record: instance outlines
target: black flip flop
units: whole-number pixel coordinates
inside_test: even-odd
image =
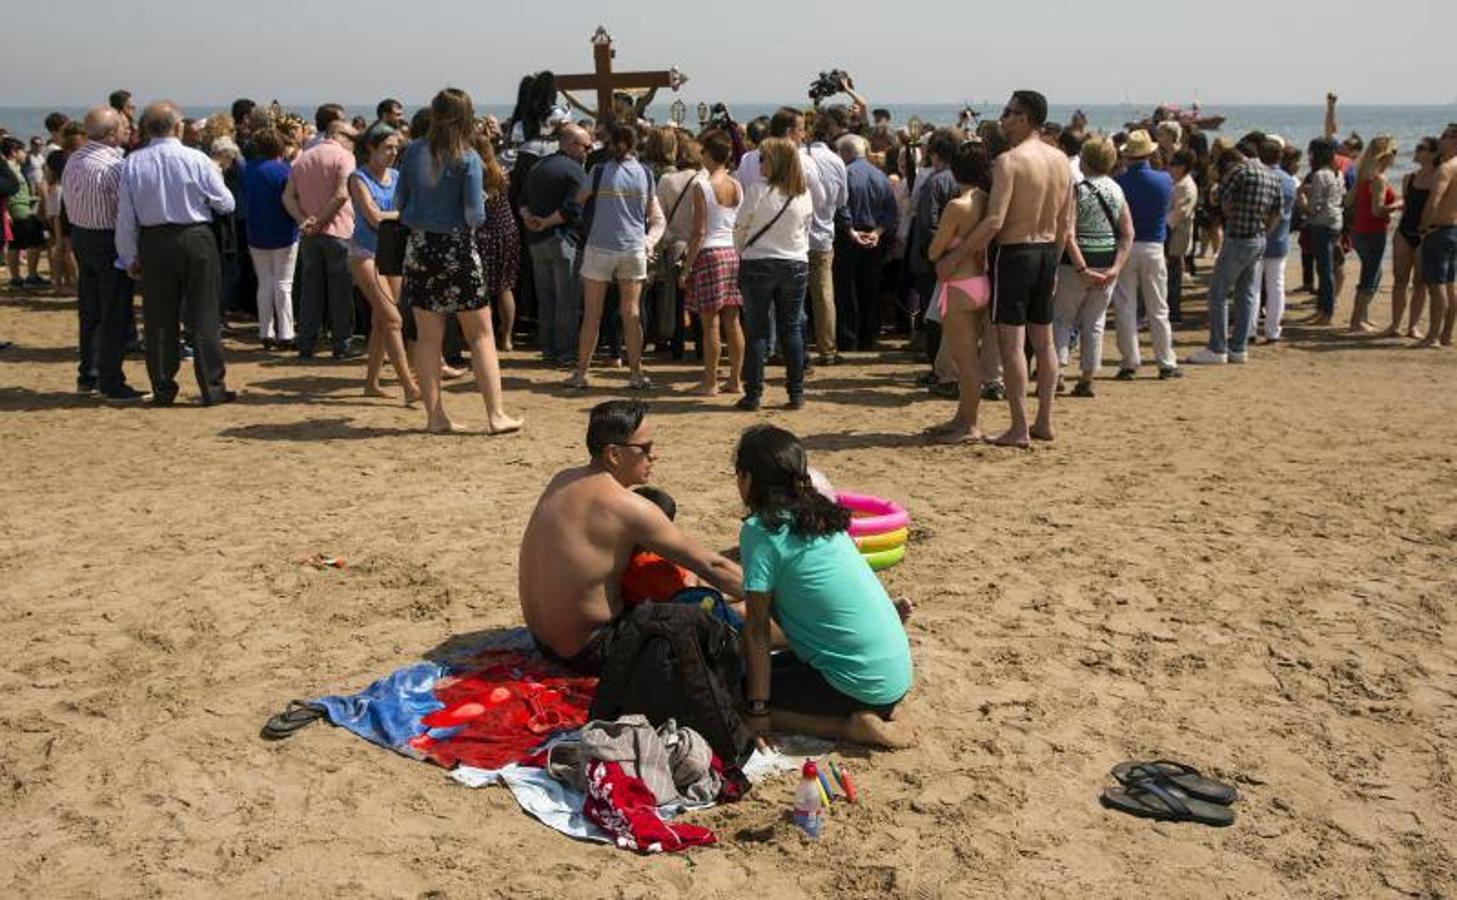
[[[324,707],[298,700],[289,701],[285,710],[269,718],[262,729],[262,737],[269,740],[281,740],[289,737],[303,728],[325,717],[327,713]]]
[[[1177,822],[1189,821],[1216,827],[1227,827],[1235,822],[1235,813],[1227,807],[1192,798],[1165,780],[1154,777],[1133,778],[1122,786],[1105,788],[1100,798],[1101,803],[1106,807],[1138,817]]]
[[[1111,775],[1121,784],[1127,785],[1130,779],[1149,776],[1157,776],[1169,783],[1192,798],[1227,806],[1240,798],[1238,792],[1234,787],[1204,776],[1194,767],[1172,760],[1160,759],[1149,761],[1129,761],[1118,764],[1111,771]]]

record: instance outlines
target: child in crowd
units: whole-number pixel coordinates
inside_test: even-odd
[[[635,549],[621,578],[621,593],[626,609],[631,609],[646,601],[668,601],[681,591],[698,586],[699,582],[691,572],[656,554],[639,547]],[[676,519],[677,506],[675,500],[666,491],[650,486],[639,486],[633,491],[660,508],[670,521]]]

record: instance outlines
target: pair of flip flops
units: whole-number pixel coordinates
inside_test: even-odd
[[[1228,807],[1239,798],[1238,791],[1233,787],[1206,776],[1191,766],[1173,760],[1124,761],[1110,771],[1118,786],[1105,788],[1100,799],[1104,806],[1138,817],[1177,822],[1189,821],[1216,827],[1225,827],[1234,823],[1236,814]]]
[[[327,713],[323,706],[299,700],[294,700],[289,702],[285,710],[269,718],[261,730],[262,737],[269,740],[282,740],[288,738],[301,729],[325,717]]]

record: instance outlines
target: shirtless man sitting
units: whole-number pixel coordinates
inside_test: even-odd
[[[742,597],[742,575],[739,566],[719,554],[705,549],[680,531],[659,507],[630,489],[648,481],[654,460],[653,423],[647,419],[647,404],[633,399],[602,402],[591,411],[586,440],[590,462],[558,473],[547,486],[528,523],[519,554],[519,591],[524,619],[543,655],[580,674],[600,674],[624,608],[619,582],[635,549],[647,549],[689,570],[706,583],[733,597]]]
[[[945,265],[950,269],[972,254],[987,250],[992,287],[991,320],[996,327],[1012,421],[1010,428],[990,443],[1027,448],[1031,439],[1050,441],[1054,437],[1051,414],[1058,370],[1052,327],[1056,271],[1067,234],[1068,209],[1072,199],[1071,171],[1065,153],[1038,138],[1047,115],[1047,99],[1035,91],[1014,91],[999,120],[1012,149],[998,156],[992,166],[992,183],[986,215]],[[1039,403],[1036,421],[1029,430],[1026,414],[1027,365],[1023,350],[1028,333],[1036,355]]]
[[[1420,346],[1452,346],[1454,325],[1457,320],[1457,122],[1447,125],[1441,136],[1439,146],[1441,162],[1438,168],[1430,197],[1424,209],[1421,223],[1423,236],[1420,248],[1422,278],[1428,286],[1431,306],[1431,328]]]

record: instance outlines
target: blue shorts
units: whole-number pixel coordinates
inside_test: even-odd
[[[1420,246],[1422,279],[1428,285],[1453,284],[1457,279],[1457,226],[1444,226],[1426,234],[1423,238]]]

